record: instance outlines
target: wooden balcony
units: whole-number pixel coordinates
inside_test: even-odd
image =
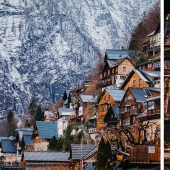
[[[130,109],[130,115],[137,115],[138,113],[138,109],[136,108],[134,109]]]
[[[147,115],[160,114],[160,108],[156,108],[156,109],[149,110],[147,111]]]
[[[121,118],[124,119],[131,117],[130,116],[130,111],[126,111],[125,114],[121,114]]]
[[[103,87],[107,86],[112,85],[112,81],[110,79],[109,81],[103,82],[100,83],[100,86]]]

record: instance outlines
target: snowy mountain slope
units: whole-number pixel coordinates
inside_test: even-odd
[[[76,86],[95,65],[100,55],[104,53],[105,49],[120,49],[121,45],[126,47],[130,36],[130,32],[142,16],[144,12],[146,12],[154,5],[155,1],[141,0],[131,0],[127,1],[119,0],[116,1],[110,0],[30,0],[0,0],[0,55],[1,59],[0,64],[0,110],[3,111],[9,109],[13,109],[19,114],[24,113],[28,106],[31,97],[35,95],[40,103],[50,103],[56,98],[60,98],[65,88]]]

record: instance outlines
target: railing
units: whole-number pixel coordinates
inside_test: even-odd
[[[130,115],[137,115],[138,111],[138,109],[136,108],[134,109],[130,109]]]
[[[97,129],[95,128],[92,128],[88,129],[88,131],[89,134],[96,133],[97,133]]]
[[[100,86],[103,87],[108,85],[112,85],[112,81],[110,79],[109,81],[103,82],[100,83]]]
[[[147,115],[156,114],[160,113],[160,108],[156,108],[156,109],[149,110],[147,111]]]

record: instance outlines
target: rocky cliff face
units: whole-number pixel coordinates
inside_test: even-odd
[[[90,71],[103,54],[106,49],[120,49],[121,45],[126,47],[130,36],[130,32],[142,16],[146,12],[154,5],[155,0],[127,0],[129,1],[119,0],[116,1],[110,0],[26,0],[0,0],[0,58],[0,111],[2,112],[8,109],[15,110],[17,114],[25,113],[31,97],[35,96],[40,103],[50,103],[56,98],[61,98],[61,95],[66,88],[77,85]]]

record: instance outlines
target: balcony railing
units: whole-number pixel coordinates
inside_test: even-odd
[[[88,130],[89,135],[90,134],[97,133],[97,129],[95,128],[91,128],[89,129]]]
[[[138,113],[138,109],[136,108],[134,109],[130,109],[130,115],[137,115]]]
[[[103,87],[108,85],[112,85],[112,81],[110,79],[109,81],[103,82],[100,83],[100,86]]]
[[[160,113],[160,108],[158,108],[156,109],[148,110],[147,113],[147,115],[158,114]]]

